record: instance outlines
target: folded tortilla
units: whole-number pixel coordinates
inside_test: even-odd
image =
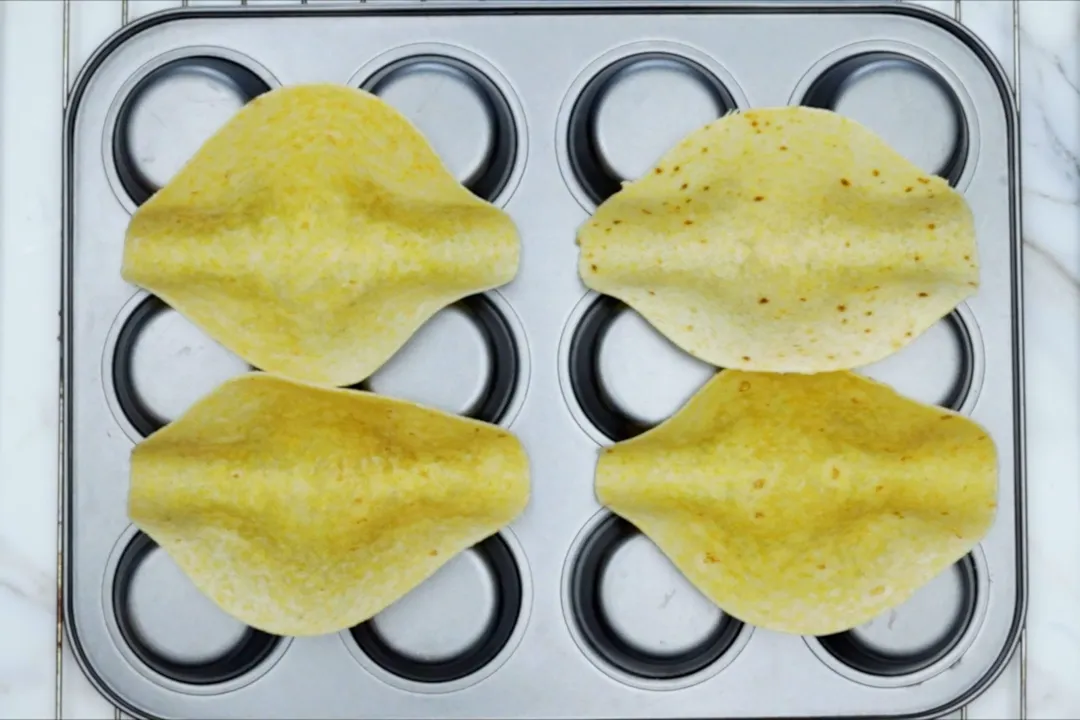
[[[918,589],[968,553],[991,527],[996,508],[997,460],[992,438],[976,423],[956,413],[908,400],[884,385],[846,371],[814,375],[750,373],[730,370],[719,373],[673,417],[645,434],[606,449],[598,462],[595,487],[600,501],[648,535],[697,588],[728,613],[747,623],[787,633],[822,635],[848,630],[905,601]]]
[[[121,275],[128,281],[154,293],[252,365],[298,381],[331,386],[351,385],[374,373],[434,313],[461,298],[507,283],[518,272],[519,236],[510,216],[475,196],[454,178],[418,130],[387,103],[361,90],[323,84],[286,87],[254,98],[211,138],[165,187],[137,210],[127,230]]]
[[[579,272],[586,286],[626,302],[682,349],[719,367],[759,371],[810,373],[853,368],[875,362],[905,346],[978,289],[979,275],[973,217],[963,197],[943,180],[916,167],[864,126],[830,111],[801,106],[732,113],[689,135],[644,176],[623,186],[579,230]]]
[[[138,445],[132,453],[129,513],[134,523],[160,545],[203,592],[227,612],[250,626],[278,635],[311,635],[339,631],[367,620],[410,591],[458,553],[503,528],[523,510],[529,497],[529,463],[520,442],[510,433],[497,427],[369,393],[312,387],[255,372],[226,382],[179,418]]]

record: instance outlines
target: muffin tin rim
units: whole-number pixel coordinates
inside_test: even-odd
[[[578,624],[573,607],[572,580],[585,542],[611,517],[621,517],[609,508],[602,507],[581,526],[571,542],[564,561],[561,577],[561,596],[564,621],[578,649],[596,668],[615,680],[639,689],[661,691],[684,689],[709,680],[731,666],[737,659],[755,632],[769,630],[738,619],[717,606],[724,615],[741,625],[734,640],[715,661],[690,675],[672,679],[652,679],[640,677],[612,665],[590,646]],[[798,635],[802,642],[822,665],[844,678],[864,686],[877,689],[896,689],[922,684],[943,673],[962,659],[982,633],[984,622],[989,610],[991,581],[990,566],[981,541],[941,572],[951,571],[954,566],[970,557],[975,575],[975,606],[961,635],[949,650],[927,667],[895,675],[881,675],[856,669],[826,649],[817,636]],[[634,526],[644,538],[649,536]]]
[[[101,140],[101,161],[112,193],[128,215],[133,215],[140,207],[129,194],[121,181],[114,157],[114,135],[122,109],[140,82],[159,69],[175,61],[196,61],[201,57],[209,57],[232,63],[250,72],[264,82],[271,91],[282,87],[282,82],[263,65],[250,56],[230,48],[202,44],[177,47],[155,55],[144,63],[124,81],[115,94],[106,114]]]
[[[928,666],[912,672],[891,676],[872,674],[857,669],[846,663],[825,648],[816,637],[803,636],[803,640],[809,649],[822,664],[843,677],[865,686],[884,689],[897,689],[921,684],[943,673],[962,659],[981,634],[990,603],[991,571],[989,562],[979,541],[967,554],[973,559],[975,577],[975,607],[969,623],[956,643],[940,658]],[[963,557],[941,572],[949,571],[958,563],[964,561]]]
[[[619,516],[606,507],[600,507],[578,529],[565,553],[560,574],[560,599],[563,621],[579,652],[592,666],[612,679],[635,689],[664,692],[686,689],[711,680],[733,664],[749,644],[752,637],[759,628],[744,622],[720,609],[725,619],[739,623],[735,638],[716,659],[693,673],[680,677],[668,679],[652,679],[633,674],[613,665],[591,647],[578,624],[572,594],[573,577],[584,545],[601,526],[613,516]]]
[[[141,288],[134,288],[134,292],[126,298],[112,316],[110,327],[103,344],[100,362],[100,387],[113,420],[132,444],[137,444],[147,439],[130,420],[119,398],[114,371],[119,340],[132,316],[147,302],[157,301],[164,306],[158,311],[177,312],[207,337],[243,362],[246,361],[207,333],[196,323],[155,294]],[[509,400],[497,423],[489,424],[511,430],[521,411],[529,394],[532,369],[531,347],[520,317],[505,295],[498,288],[475,294],[484,298],[505,322],[516,351],[516,376]],[[363,390],[352,390],[398,399],[394,396]],[[176,420],[166,418],[162,428]],[[449,413],[460,418],[468,417],[461,413]],[[257,371],[248,363],[248,373]],[[461,301],[456,301],[444,307],[441,311]],[[208,391],[214,392],[221,384]],[[343,391],[350,388],[335,388]]]
[[[558,375],[560,392],[565,408],[581,431],[600,448],[610,447],[619,442],[608,437],[590,419],[578,400],[571,376],[570,364],[573,342],[582,320],[596,303],[612,297],[592,290],[587,290],[578,300],[564,319],[558,344]],[[963,353],[961,372],[967,381],[962,400],[956,408],[946,408],[975,421],[975,411],[982,391],[985,372],[985,351],[981,329],[973,311],[965,299],[934,323],[946,322],[958,326]],[[875,380],[906,399],[919,402],[889,383]],[[862,365],[848,371],[867,379],[874,380],[862,370],[870,365]],[[649,429],[653,429],[680,411],[682,405],[666,418]],[[614,298],[625,306],[624,311],[638,312],[631,306]],[[944,407],[926,403],[921,403],[930,407]],[[724,369],[716,367],[717,373]],[[700,387],[691,396],[699,393]]]
[[[691,61],[708,73],[725,88],[734,102],[733,112],[750,107],[750,100],[735,77],[720,60],[703,49],[689,43],[667,39],[650,39],[633,41],[611,46],[581,66],[574,78],[563,90],[559,101],[555,125],[554,149],[559,172],[565,189],[590,217],[602,203],[594,202],[577,177],[572,163],[569,135],[573,113],[579,99],[592,80],[613,64],[637,56],[652,53],[669,55],[676,61],[683,59]]]
[[[501,70],[491,61],[470,48],[432,41],[423,41],[391,47],[370,58],[354,70],[346,82],[347,87],[360,88],[378,72],[398,62],[412,58],[420,59],[424,56],[447,57],[461,62],[484,77],[493,84],[506,103],[512,116],[515,150],[512,167],[503,188],[490,200],[484,200],[495,207],[505,208],[514,197],[528,165],[530,148],[528,122],[523,105],[515,89]]]
[[[353,641],[368,658],[390,674],[423,684],[446,684],[472,676],[482,670],[502,653],[520,619],[522,582],[516,559],[506,540],[496,531],[467,548],[452,555],[449,560],[426,578],[414,590],[456,559],[470,553],[481,564],[491,584],[492,606],[478,635],[474,636],[471,643],[455,652],[430,659],[412,656],[395,645],[392,638],[381,630],[378,617],[384,610],[389,610],[393,603],[375,615],[349,628]],[[453,676],[447,677],[431,677],[440,674]],[[400,672],[388,666],[398,665]]]
[[[490,535],[498,535],[505,543],[516,565],[520,579],[521,597],[516,623],[505,644],[491,660],[473,673],[457,679],[445,682],[424,682],[407,679],[384,668],[366,653],[352,636],[350,627],[335,633],[348,653],[364,672],[386,685],[395,689],[427,696],[443,695],[463,691],[485,680],[500,669],[515,656],[531,622],[534,597],[534,588],[531,568],[524,550],[510,526],[505,526]],[[460,551],[468,552],[472,547]]]
[[[193,696],[213,696],[234,692],[248,686],[267,675],[283,658],[292,644],[294,638],[289,636],[279,636],[275,647],[256,665],[246,672],[227,681],[202,685],[180,682],[155,670],[141,659],[136,651],[129,646],[123,635],[113,611],[113,595],[118,565],[125,551],[140,533],[148,535],[133,523],[129,522],[119,534],[106,561],[100,589],[100,610],[104,614],[106,628],[114,650],[123,658],[124,662],[153,684],[181,694]],[[168,553],[159,545],[156,550]]]
[[[806,95],[813,85],[833,68],[846,60],[877,51],[885,52],[907,57],[926,66],[946,84],[962,110],[963,116],[957,120],[965,123],[968,135],[966,153],[962,161],[962,169],[953,188],[962,194],[966,191],[975,175],[981,153],[981,136],[978,110],[966,89],[949,67],[943,63],[932,53],[909,43],[884,38],[862,40],[841,46],[818,58],[797,81],[793,87],[787,102],[789,106],[801,106]],[[926,168],[925,172],[936,172]]]
[[[142,663],[160,676],[164,676],[184,685],[207,686],[223,686],[258,669],[274,652],[283,638],[233,619],[244,628],[243,634],[222,653],[203,662],[185,662],[181,660],[172,660],[154,651],[152,644],[140,636],[139,625],[130,607],[133,579],[140,566],[155,552],[168,553],[147,532],[137,532],[121,552],[118,566],[112,577],[112,616],[127,647]],[[243,649],[249,649],[253,646],[257,648],[253,658],[239,666],[226,669],[221,678],[212,680],[200,678],[197,669],[224,663],[228,657]],[[120,570],[127,563],[126,573]],[[186,673],[189,678],[179,677]]]

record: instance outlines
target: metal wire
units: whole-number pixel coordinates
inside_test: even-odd
[[[1019,134],[1023,125],[1023,113],[1021,112],[1020,89],[1023,85],[1020,81],[1020,0],[1012,0],[1013,47],[1013,91],[1016,95],[1016,130]],[[1020,720],[1027,720],[1028,709],[1027,690],[1027,678],[1028,672],[1027,621],[1020,631]]]
[[[126,26],[129,21],[129,0],[121,0],[121,26]],[[123,720],[124,716],[118,707],[114,707],[114,720]]]
[[[55,664],[54,685],[54,715],[59,720],[63,719],[63,643],[64,639],[63,616],[63,512],[64,503],[62,479],[59,472],[57,477],[56,582]],[[62,18],[61,67],[62,94],[61,113],[66,114],[69,97],[70,63],[71,7],[70,0],[63,0]],[[62,374],[60,384],[60,417],[63,417],[62,407],[64,387]],[[62,468],[62,445],[58,458]],[[61,426],[61,438],[63,430]]]

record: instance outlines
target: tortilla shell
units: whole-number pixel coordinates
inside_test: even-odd
[[[579,273],[587,287],[626,302],[673,342],[696,357],[721,367],[757,371],[811,373],[848,369],[873,363],[904,347],[978,289],[979,275],[973,217],[964,198],[944,181],[913,165],[864,126],[830,111],[800,106],[733,113],[697,130],[667,153],[653,169],[608,199],[579,230]]]
[[[433,313],[462,298],[506,283],[516,275],[520,240],[510,216],[472,194],[452,176],[418,130],[388,104],[363,90],[321,83],[282,88],[253,99],[207,142],[173,179],[135,212],[127,231],[122,268],[124,279],[156,294],[222,344],[258,368],[311,384],[338,386],[354,385],[376,371]]]
[[[750,624],[788,633],[823,635],[848,630],[906,601],[915,591],[968,553],[990,529],[996,509],[997,457],[991,437],[976,423],[954,412],[908,400],[886,386],[847,371],[813,375],[787,375],[721,371],[675,415],[647,433],[604,450],[596,470],[596,492],[601,502],[645,532],[701,592],[726,612]]]
[[[129,513],[134,523],[160,545],[203,592],[227,612],[250,626],[278,635],[311,635],[335,632],[362,623],[406,594],[458,553],[503,528],[523,510],[529,497],[529,465],[520,441],[502,428],[364,392],[315,388],[256,372],[226,382],[179,418],[138,445],[132,453]]]

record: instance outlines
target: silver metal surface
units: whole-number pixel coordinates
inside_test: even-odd
[[[529,360],[524,332],[514,311],[498,292],[491,292],[480,298],[470,298],[446,308],[431,318],[381,367],[359,386],[363,389],[409,400],[447,411],[490,421],[512,422],[526,394],[529,380]]]
[[[448,169],[459,181],[480,197],[500,204],[520,180],[528,150],[528,136],[521,108],[512,84],[481,56],[457,45],[436,42],[410,44],[393,48],[375,56],[356,71],[347,83],[376,94],[394,106],[422,132]]]
[[[639,177],[669,149],[687,134],[727,112],[724,101],[707,83],[696,69],[674,59],[658,58],[638,60],[620,68],[598,88],[592,111],[586,115],[587,130],[596,146],[603,167],[614,179],[627,180]]]
[[[373,620],[376,630],[388,644],[403,655],[426,661],[446,660],[461,654],[480,639],[493,616],[499,599],[490,569],[473,551],[466,551],[453,558],[430,578],[401,600],[377,615]]]
[[[963,112],[948,84],[927,66],[897,53],[869,53],[837,65],[817,78],[805,99],[807,103],[832,109],[870,127],[910,161],[933,172],[946,176],[961,162],[967,139]],[[919,133],[911,133],[911,127],[919,127]],[[889,112],[883,114],[882,107],[889,107]]]
[[[677,347],[661,334],[639,314],[623,306],[610,320],[595,354],[602,386],[615,405],[634,420],[648,425],[657,424],[675,412],[716,372],[716,368],[697,359]]]
[[[224,48],[192,48],[176,52],[164,53],[138,69],[112,104],[102,143],[103,163],[117,198],[131,211],[147,199],[179,170],[208,138],[248,101],[278,84],[266,69]]]
[[[190,63],[178,66],[152,79],[131,98],[131,114],[124,129],[130,152],[129,161],[134,172],[149,186],[155,189],[162,187],[212,134],[250,99],[225,74],[201,64]]]
[[[648,538],[639,534],[630,539],[615,551],[599,580],[601,592],[602,612],[617,634],[634,647],[646,653],[663,656],[684,652],[702,642],[721,619],[722,613],[718,607],[698,592]]]
[[[195,664],[214,660],[224,655],[239,643],[246,630],[245,626],[224,612],[196,588],[176,564],[159,548],[147,555],[132,574],[129,601],[126,611],[130,613],[134,631],[157,654],[177,662]]]
[[[495,118],[488,100],[479,85],[463,71],[440,62],[419,60],[391,68],[378,82],[369,84],[370,90],[398,109],[420,129],[454,175],[465,185],[473,183],[489,163],[494,144]]]
[[[879,361],[859,369],[859,373],[889,385],[905,396],[926,403],[939,405],[967,413],[976,405],[982,388],[985,351],[977,322],[965,303],[936,323],[899,351]]]
[[[141,676],[173,691],[191,695],[214,696],[248,686],[271,671],[290,648],[290,641],[248,628],[226,614],[197,589],[174,562],[145,534],[130,526],[118,537],[105,562],[105,577],[99,588],[100,606],[106,610],[104,620],[111,635],[120,640],[119,648],[125,659]]]
[[[562,581],[562,604],[567,627],[580,652],[600,671],[619,683],[642,690],[667,692],[694,687],[716,676],[737,660],[753,636],[754,629],[721,611],[698,592],[651,541],[628,522],[606,511],[599,511],[583,526],[565,560]]]
[[[382,394],[410,400],[456,413],[464,413],[478,402],[489,379],[493,360],[484,339],[476,325],[467,314],[454,306],[439,313],[427,323],[393,356],[369,378],[366,384],[371,391]],[[433,366],[442,366],[443,374],[432,373]],[[446,377],[452,377],[454,382],[447,382]]]
[[[145,717],[566,718],[940,716],[968,702],[1000,673],[1019,639],[1024,607],[1022,357],[1015,106],[1000,68],[969,32],[937,15],[899,5],[556,2],[374,3],[358,7],[188,9],[135,22],[100,49],[74,84],[66,128],[64,303],[64,611],[69,640],[86,674],[118,707]],[[808,95],[872,126],[915,161],[946,174],[967,197],[976,218],[983,283],[977,295],[899,354],[862,370],[916,399],[952,405],[981,423],[996,440],[1000,470],[998,521],[974,553],[904,605],[841,638],[801,638],[744,626],[707,603],[646,539],[604,514],[592,493],[597,448],[648,428],[675,411],[713,371],[665,341],[632,311],[585,291],[578,277],[574,233],[594,206],[693,128],[730,109],[801,103]],[[136,331],[123,332],[148,297],[118,276],[124,231],[133,209],[174,171],[243,96],[299,82],[346,82],[378,91],[421,129],[458,178],[511,213],[523,236],[522,269],[507,286],[448,308],[430,321],[363,387],[499,422],[521,437],[531,456],[533,490],[529,508],[508,530],[463,555],[368,624],[332,637],[274,639],[242,631],[187,594],[193,590],[156,549],[129,563],[140,540],[126,516],[128,457],[134,442],[245,365],[165,306],[144,314]]]
[[[924,682],[964,659],[977,636],[991,598],[990,584],[985,555],[979,547],[974,552],[921,588],[903,604],[862,625],[844,633],[807,640],[807,645],[821,661],[839,674],[863,685],[884,688],[912,687]]]
[[[949,639],[956,625],[955,621],[967,612],[963,604],[965,588],[962,573],[955,566],[918,590],[912,598],[902,605],[852,631],[857,641],[869,650],[887,655],[906,656],[914,655]]]
[[[688,133],[748,102],[737,82],[714,58],[691,45],[670,41],[648,41],[616,45],[584,67],[565,95],[556,132],[557,151],[565,178],[583,206],[588,209],[617,191],[622,182],[637,177]]]
[[[102,358],[102,372],[114,385],[111,393],[118,401],[112,404],[114,417],[122,426],[159,427],[183,414],[189,407],[224,381],[250,370],[249,364],[212,339],[185,317],[152,296],[140,292],[119,315]],[[144,434],[135,428],[128,432],[135,442]],[[131,400],[126,408],[119,401],[121,394],[129,394]]]

